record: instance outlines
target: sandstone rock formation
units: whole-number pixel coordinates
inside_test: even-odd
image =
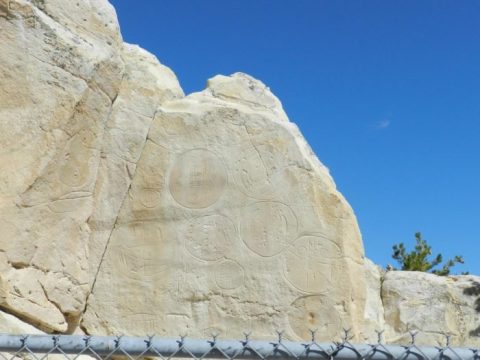
[[[416,339],[418,344],[445,346],[447,334],[451,337],[451,343],[458,346],[480,346],[480,276],[455,276],[443,277],[421,272],[393,271],[384,272],[367,260],[366,265],[366,276],[368,284],[365,329],[365,338],[370,341],[375,341],[375,330],[384,330],[384,340],[389,343],[409,343],[411,339],[410,332],[418,332]]]
[[[164,335],[186,331],[199,337],[215,330],[228,337],[241,336],[244,329],[254,329],[257,336],[270,337],[274,328],[282,328],[290,338],[306,338],[309,327],[320,327],[328,336],[338,333],[344,323],[357,327],[363,311],[364,288],[361,241],[352,212],[337,191],[326,169],[318,162],[294,125],[289,122],[277,98],[260,82],[244,74],[235,74],[230,77],[218,76],[209,81],[206,90],[178,100],[167,102],[158,108],[128,193],[120,212],[88,303],[83,325],[88,333],[136,333],[153,332]]]
[[[377,331],[381,331],[385,329],[385,318],[382,296],[382,286],[384,274],[383,270],[368,259],[365,259],[366,292],[366,297],[363,330],[363,340],[369,342],[375,342],[378,338]]]
[[[0,249],[0,307],[48,331],[72,331],[77,325],[84,308],[117,212],[126,193],[156,108],[162,101],[183,95],[174,75],[151,55],[140,49],[122,42],[114,10],[107,1],[12,1],[0,0],[0,165]]]
[[[59,1],[0,0],[0,164],[2,171],[0,178],[0,308],[46,331],[73,332],[80,324],[90,333],[176,334],[186,330],[197,336],[216,328],[232,336],[252,327],[261,336],[270,336],[272,328],[285,327],[290,337],[304,337],[309,327],[320,326],[331,337],[345,324],[352,324],[359,333],[365,298],[362,245],[354,214],[336,188],[325,167],[317,160],[295,126],[288,121],[279,101],[262,83],[242,74],[211,79],[205,91],[185,97],[173,73],[140,48],[122,42],[114,10],[106,0]]]
[[[480,346],[479,330],[480,326],[480,309],[479,304],[480,286],[479,277],[463,276],[441,277],[429,274],[414,272],[388,272],[385,277],[382,288],[382,297],[385,311],[386,337],[393,342],[405,342],[406,338],[405,333],[412,330],[420,330],[422,334],[418,336],[419,343],[430,344],[445,344],[445,334],[451,335],[452,343],[473,346]]]
[[[280,102],[263,83],[241,73],[209,79],[206,89],[185,97],[174,74],[147,51],[122,41],[114,9],[106,0],[0,0],[0,331],[13,333],[38,332],[109,334],[209,336],[211,332],[220,332],[225,337],[237,337],[251,329],[255,338],[271,338],[275,329],[284,329],[287,339],[308,338],[310,328],[319,328],[318,340],[336,339],[342,327],[351,327],[356,340],[375,340],[375,330],[385,328],[387,342],[403,341],[404,332],[416,328],[426,332],[425,342],[441,342],[440,331],[451,331],[456,344],[476,344],[479,327],[480,279],[473,277],[439,278],[429,274],[392,272],[386,274],[364,258],[361,238],[353,211],[339,192],[328,173],[283,110]]]

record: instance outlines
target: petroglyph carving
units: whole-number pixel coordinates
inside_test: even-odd
[[[156,333],[171,336],[188,329],[192,336],[201,336],[202,329],[219,329],[224,336],[239,337],[245,329],[251,328],[260,337],[270,336],[272,328],[284,327],[288,338],[309,330],[300,299],[294,312],[289,314],[288,309],[299,296],[320,295],[315,290],[324,288],[325,282],[330,284],[328,307],[321,301],[307,300],[307,308],[320,316],[340,316],[342,325],[351,318],[359,324],[363,318],[362,261],[355,219],[349,207],[338,194],[328,173],[316,159],[295,126],[286,120],[279,120],[280,106],[273,113],[269,107],[248,105],[257,95],[249,97],[257,82],[243,74],[212,79],[207,91],[159,104],[137,163],[124,171],[132,180],[129,194],[117,214],[115,229],[108,244],[82,324],[90,332]],[[319,254],[317,267],[301,250],[295,251],[295,240],[301,236],[320,232],[331,235],[332,240],[348,253],[336,260],[335,249],[328,249],[320,242],[301,240],[297,245],[302,248],[310,246],[314,254]],[[133,227],[136,223],[140,226],[153,226],[148,235],[139,235]],[[287,274],[287,265],[298,257],[299,272]],[[312,321],[325,329],[336,328],[335,317],[331,322]],[[140,314],[127,319],[120,315],[141,313],[159,322],[151,323]],[[157,236],[152,221],[162,230]],[[113,306],[106,304],[106,297],[113,298]],[[337,334],[330,331],[327,335],[330,339]],[[260,92],[271,96],[263,86]],[[119,169],[124,169],[124,163],[118,163]],[[221,91],[222,99],[215,96]]]
[[[167,270],[167,264],[162,260],[162,250],[161,241],[162,237],[160,227],[154,223],[139,222],[137,223],[123,225],[115,229],[116,243],[112,248],[112,256],[113,268],[124,273],[123,275],[131,279],[141,281],[158,278]]]
[[[307,340],[311,336],[310,329],[317,329],[317,340],[326,340],[340,333],[341,329],[341,322],[339,314],[328,297],[317,295],[297,298],[291,305],[288,314],[289,323],[293,331],[302,339]]]
[[[271,185],[269,181],[269,176],[266,168],[258,152],[253,148],[252,148],[242,152],[243,157],[235,163],[236,167],[235,168],[234,175],[236,183],[249,195],[259,195],[264,196],[271,192]],[[267,191],[267,194],[264,192]]]
[[[282,203],[276,202],[262,201],[250,205],[246,208],[245,213],[241,220],[241,232],[243,241],[251,250],[259,255],[267,257],[279,254],[289,243],[296,235],[297,229],[297,219],[290,207]]]
[[[145,329],[145,333],[157,333],[161,327],[162,321],[159,314],[145,313],[139,313],[137,314],[132,314],[124,316],[120,316],[125,320],[121,322],[125,329],[128,329],[132,327],[136,329]]]
[[[327,238],[316,236],[302,236],[293,243],[284,254],[285,260],[285,277],[290,284],[302,291],[312,293],[325,293],[329,291],[331,283],[332,262],[341,257],[341,250],[336,244]]]
[[[165,180],[162,163],[158,161],[157,156],[161,156],[164,154],[160,154],[156,151],[148,152],[148,156],[144,156],[136,169],[135,178],[131,188],[131,198],[141,203],[145,208],[150,209],[157,207],[160,203],[162,198]],[[157,150],[156,149],[155,145],[148,148]]]
[[[90,177],[91,167],[91,159],[93,155],[92,149],[88,148],[86,145],[90,137],[89,131],[85,131],[80,134],[73,137],[67,147],[64,158],[59,169],[59,178],[61,182],[70,187],[81,187],[87,182]]]
[[[227,260],[222,262],[216,266],[215,275],[215,279],[217,286],[223,289],[228,290],[232,290],[237,288],[243,286],[244,282],[245,272],[242,266],[235,261],[231,260]]]
[[[160,204],[162,197],[162,189],[154,188],[148,188],[140,186],[132,186],[131,190],[131,194],[132,198],[139,201],[144,207],[148,209],[152,209],[156,207]]]
[[[209,215],[191,220],[186,226],[185,233],[185,246],[192,256],[205,261],[214,261],[219,259],[226,255],[231,248],[237,237],[235,226],[230,219],[220,215]]]
[[[210,151],[202,149],[195,149],[183,153],[177,160],[171,171],[169,179],[169,185],[172,196],[178,203],[188,208],[205,208],[215,203],[223,193],[227,183],[227,174],[224,166],[220,159]]]
[[[277,159],[274,155],[275,149],[271,149],[264,145],[252,145],[246,149],[242,149],[241,153],[242,157],[235,162],[234,176],[236,184],[248,195],[258,199],[263,199],[268,200],[274,197],[275,192],[279,190],[276,186],[281,176],[284,165],[282,159]],[[280,158],[282,156],[276,155]]]

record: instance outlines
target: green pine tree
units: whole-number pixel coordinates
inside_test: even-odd
[[[410,271],[415,271],[428,272],[442,276],[450,275],[450,269],[458,263],[464,264],[464,259],[460,256],[456,256],[452,259],[446,261],[440,269],[433,269],[441,264],[443,260],[441,254],[439,254],[432,260],[428,260],[432,253],[431,247],[427,244],[426,240],[422,239],[421,232],[415,233],[416,243],[414,250],[408,253],[403,243],[398,244],[393,246],[393,251],[392,258],[396,260],[401,266],[401,270]],[[389,269],[398,270],[390,266],[389,266]]]

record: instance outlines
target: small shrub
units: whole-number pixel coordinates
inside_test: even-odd
[[[396,260],[401,266],[400,270],[411,271],[415,271],[428,272],[442,276],[450,275],[450,269],[458,263],[464,264],[464,259],[460,256],[455,256],[454,258],[447,261],[442,266],[441,264],[443,260],[442,255],[438,254],[433,260],[428,259],[432,253],[431,247],[427,244],[426,240],[422,239],[421,232],[415,233],[416,243],[414,250],[408,253],[403,243],[398,244],[393,246],[393,251],[392,258]],[[389,270],[397,270],[397,269],[389,265]],[[433,269],[438,266],[442,267],[439,269]]]

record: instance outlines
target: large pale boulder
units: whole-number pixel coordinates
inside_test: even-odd
[[[342,326],[350,326],[359,335],[364,314],[365,290],[362,242],[353,212],[336,188],[327,170],[316,158],[294,124],[289,121],[276,97],[260,82],[244,74],[238,73],[231,76],[217,76],[210,80],[205,90],[175,101],[166,102],[158,108],[136,167],[131,184],[115,223],[82,323],[87,333],[177,335],[185,332],[195,336],[205,336],[217,331],[228,337],[239,337],[244,331],[253,330],[256,337],[271,337],[274,329],[283,329],[287,337],[294,339],[307,338],[309,328],[319,328],[319,338],[331,339],[340,333]]]
[[[93,209],[87,223],[90,230],[89,249],[89,284],[94,283],[100,262],[105,250],[121,206],[125,199],[138,161],[146,143],[147,135],[157,108],[162,102],[176,98],[183,97],[183,92],[173,72],[165,66],[161,65],[153,55],[134,45],[124,44],[122,51],[122,58],[125,64],[125,69],[120,87],[116,98],[112,106],[110,115],[106,127],[102,150],[93,199]]]
[[[143,49],[122,42],[114,9],[106,0],[0,0],[0,309],[0,331],[13,333],[84,332],[91,334],[174,335],[207,336],[216,331],[227,337],[238,337],[250,329],[256,338],[271,338],[275,329],[285,330],[285,337],[296,340],[309,338],[309,329],[318,328],[317,340],[335,340],[343,327],[351,327],[356,340],[376,341],[376,330],[383,330],[386,342],[409,342],[408,331],[419,330],[418,343],[443,344],[447,332],[455,345],[480,346],[480,278],[471,276],[443,277],[415,272],[386,272],[364,259],[361,238],[353,211],[337,189],[326,168],[320,163],[294,124],[290,122],[279,101],[262,82],[240,73],[210,79],[205,90],[185,97],[173,72]]]
[[[23,335],[27,336],[34,335],[44,335],[46,334],[33,326],[20,320],[13,315],[0,311],[0,334],[19,335]],[[43,354],[36,354],[36,356],[26,353],[16,354],[16,352],[6,353],[8,352],[0,352],[0,358],[12,360],[12,359],[33,360],[37,360],[41,357],[46,355]],[[51,360],[67,360],[64,354],[50,354],[44,358]],[[97,358],[86,355],[80,355],[75,358],[81,360],[92,360]],[[54,341],[52,337],[52,347]],[[28,345],[28,338],[26,342]]]
[[[173,72],[143,49],[122,42],[114,9],[106,0],[0,0],[0,309],[0,331],[13,333],[84,332],[91,334],[175,335],[206,336],[218,331],[225,337],[238,337],[250,329],[256,338],[271,338],[275,329],[285,330],[285,337],[296,340],[309,338],[309,329],[318,328],[317,340],[335,340],[343,327],[351,327],[356,340],[376,341],[376,330],[383,330],[386,342],[409,342],[408,331],[419,330],[418,343],[444,344],[444,333],[452,334],[452,344],[480,346],[480,278],[471,276],[443,277],[417,272],[386,272],[364,259],[361,238],[353,211],[337,189],[327,169],[320,163],[294,124],[290,122],[279,101],[262,82],[240,73],[210,79],[205,90],[185,97]]]
[[[357,225],[351,209],[335,188],[326,168],[317,160],[295,126],[288,119],[279,101],[263,84],[243,74],[212,79],[205,91],[177,101],[184,96],[174,74],[144,50],[122,42],[115,13],[108,1],[0,0],[0,250],[0,307],[45,331],[74,332],[83,316],[83,328],[91,333],[176,333],[190,331],[202,336],[215,328],[233,336],[251,328],[263,336],[271,336],[272,328],[285,328],[291,338],[305,337],[309,327],[320,327],[327,339],[336,335],[344,324],[352,324],[358,334],[364,303],[363,249]]]
[[[174,75],[143,50],[122,43],[114,8],[105,0],[75,1],[53,0],[36,1],[18,0],[0,0],[0,269],[0,306],[45,330],[61,332],[74,330],[84,309],[116,215],[126,193],[156,108],[164,100],[183,95]]]
[[[382,287],[382,296],[385,318],[385,336],[387,341],[393,343],[407,343],[410,339],[409,331],[419,331],[417,338],[418,344],[445,345],[446,340],[445,335],[450,335],[452,344],[460,346],[480,346],[480,277],[472,276],[457,276],[443,277],[420,272],[391,271],[386,273]]]
[[[5,334],[11,334],[16,335],[29,334],[38,335],[45,334],[33,326],[27,323],[22,321],[16,317],[10,314],[0,311],[0,333]]]
[[[0,249],[0,308],[46,332],[76,332],[80,326],[90,334],[111,333],[176,335],[185,332],[202,337],[216,330],[227,336],[238,336],[250,329],[259,337],[271,337],[274,329],[285,329],[287,338],[307,338],[309,328],[319,328],[319,336],[326,340],[337,336],[344,325],[352,327],[356,335],[361,335],[366,291],[361,240],[354,213],[338,191],[326,168],[318,161],[294,124],[289,121],[278,99],[260,82],[242,73],[212,78],[204,91],[185,98],[174,74],[152,55],[122,41],[114,10],[106,0],[0,0]]]

